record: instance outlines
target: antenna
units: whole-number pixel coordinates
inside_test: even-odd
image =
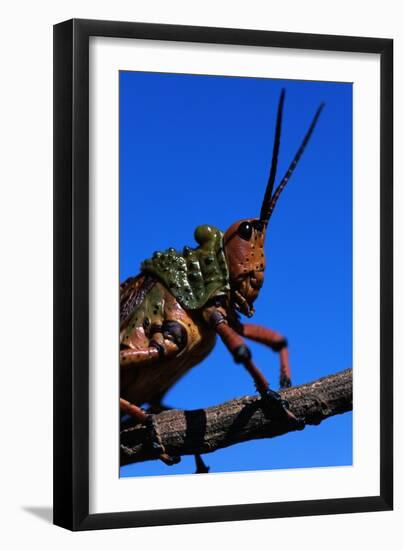
[[[283,88],[281,92],[277,111],[277,115],[275,132],[270,173],[261,209],[260,216],[260,221],[266,221],[268,218],[270,203],[274,185],[276,175],[280,142],[282,121],[283,109],[285,94],[285,89]]]
[[[312,134],[321,113],[323,109],[325,104],[321,103],[315,114],[310,126],[305,136],[286,173],[277,188],[273,196],[270,201],[268,212],[266,220],[269,219],[280,196],[282,192],[287,184],[297,164],[301,157]]]

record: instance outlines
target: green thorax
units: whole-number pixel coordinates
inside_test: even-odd
[[[201,307],[213,296],[227,293],[229,289],[229,273],[223,249],[223,232],[210,225],[199,225],[195,231],[195,239],[200,245],[196,248],[185,247],[181,253],[170,247],[166,252],[155,252],[151,258],[144,261],[141,265],[141,271],[156,276],[169,290],[183,307],[190,309],[197,309]]]

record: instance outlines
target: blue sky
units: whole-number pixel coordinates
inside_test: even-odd
[[[210,76],[120,72],[120,281],[138,273],[140,262],[154,252],[172,246],[180,250],[186,245],[194,246],[193,232],[198,224],[210,223],[224,230],[238,219],[258,216],[269,172],[277,104],[281,88],[285,86],[286,94],[277,183],[287,169],[320,102],[324,101],[326,105],[310,142],[272,216],[266,240],[266,269],[265,284],[255,305],[256,313],[252,321],[280,331],[289,341],[293,384],[301,384],[352,366],[352,84]],[[319,426],[273,439],[243,443],[203,456],[213,472],[348,465],[352,464],[352,414],[348,413],[325,421]],[[255,392],[253,383],[242,367],[236,364],[219,341],[211,355],[179,381],[166,396],[165,403],[176,408],[196,409]],[[169,468],[158,460],[121,468],[121,476],[167,475],[193,473],[193,457],[184,457],[179,465]],[[259,344],[250,343],[256,364],[264,371],[274,390],[278,387],[278,356]]]

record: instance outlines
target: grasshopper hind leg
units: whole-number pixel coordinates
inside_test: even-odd
[[[161,460],[167,465],[171,466],[180,462],[180,457],[174,457],[169,455],[165,450],[157,430],[154,419],[155,419],[154,415],[141,409],[141,408],[121,398],[120,401],[120,406],[121,412],[135,419],[139,423],[145,425],[149,430],[150,434],[151,446],[156,450],[160,451],[159,458]]]
[[[172,407],[167,406],[162,403],[163,394],[162,395],[148,404],[150,405],[147,411],[148,413],[157,414],[164,411],[172,410]],[[196,467],[195,474],[200,474],[209,473],[210,467],[206,465],[203,459],[200,454],[194,454],[195,463]]]
[[[202,458],[200,454],[195,454],[194,456],[196,465],[196,469],[195,474],[200,474],[209,473],[210,469],[210,467],[206,465]]]

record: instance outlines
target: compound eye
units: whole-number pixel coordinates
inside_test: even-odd
[[[248,222],[243,222],[239,225],[238,230],[238,235],[243,239],[247,241],[251,240],[252,234],[252,225]]]

